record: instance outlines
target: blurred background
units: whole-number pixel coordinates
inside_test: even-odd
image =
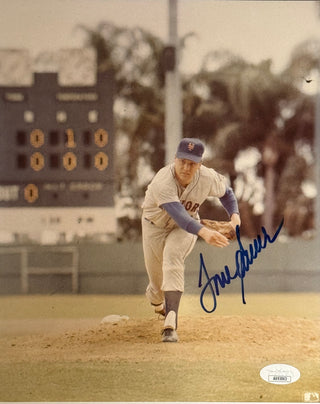
[[[283,243],[299,240],[315,242],[319,218],[319,121],[318,112],[320,36],[320,6],[318,1],[240,1],[190,0],[0,0],[1,13],[0,18],[0,242],[6,252],[6,247],[48,246],[113,245],[140,242],[141,232],[140,222],[141,206],[146,188],[155,173],[165,164],[173,160],[174,150],[181,137],[199,137],[206,145],[204,164],[215,169],[227,177],[238,198],[242,220],[241,235],[253,239],[264,225],[270,232],[278,226],[284,216],[285,222],[281,237]],[[208,200],[201,208],[201,217],[227,219],[224,210],[216,200]]]

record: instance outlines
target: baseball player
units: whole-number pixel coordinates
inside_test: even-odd
[[[162,168],[154,177],[147,189],[142,207],[142,232],[144,259],[149,281],[146,292],[146,297],[154,307],[156,312],[165,316],[162,337],[162,342],[178,342],[177,332],[178,312],[181,296],[184,290],[184,261],[193,248],[198,237],[202,237],[208,244],[221,248],[227,246],[229,242],[226,237],[216,231],[209,229],[201,224],[198,211],[202,203],[209,197],[218,197],[230,218],[231,223],[234,228],[240,224],[240,219],[237,201],[231,188],[227,186],[225,178],[213,169],[205,167],[201,163],[205,145],[197,138],[183,138],[178,146],[174,162]]]

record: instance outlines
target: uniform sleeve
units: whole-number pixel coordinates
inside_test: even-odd
[[[237,201],[232,189],[233,188],[228,187],[226,190],[225,194],[220,198],[219,198],[224,208],[227,212],[230,218],[234,213],[235,213],[239,214],[239,210]]]
[[[190,233],[197,235],[199,231],[203,226],[196,220],[189,215],[182,204],[179,202],[170,202],[172,203],[167,203],[160,205],[172,218],[178,225],[180,227]]]

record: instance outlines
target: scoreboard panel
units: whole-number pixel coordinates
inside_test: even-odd
[[[111,72],[97,74],[97,83],[93,86],[60,86],[57,73],[34,73],[34,86],[24,87],[0,87],[0,207],[35,206],[113,206],[114,180],[114,168],[113,155],[114,141],[113,112],[113,76]]]

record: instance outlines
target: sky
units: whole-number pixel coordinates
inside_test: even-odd
[[[248,1],[236,0],[178,0],[178,31],[180,38],[188,33],[195,33],[194,37],[187,41],[180,67],[181,71],[191,73],[197,72],[205,55],[209,52],[221,49],[227,49],[253,63],[258,63],[267,59],[272,59],[272,69],[278,73],[285,68],[295,47],[308,39],[316,38],[320,39],[320,14],[317,10],[315,1],[272,1],[252,0]],[[168,41],[168,0],[0,0],[0,49],[27,49],[33,58],[41,52],[84,47],[85,33],[76,27],[82,25],[95,29],[100,22],[109,21],[120,27],[141,27],[151,32],[165,41]]]
[[[307,39],[320,37],[320,16],[317,12],[315,1],[266,1],[199,0],[178,0],[178,32],[180,36],[192,32],[197,35],[188,40],[181,64],[181,71],[196,72],[199,68],[204,55],[210,51],[225,48],[243,57],[250,62],[257,63],[270,57],[273,61],[272,67],[275,73],[284,69],[295,46]],[[148,30],[166,41],[168,40],[168,0],[0,0],[0,49],[12,48],[29,50],[32,56],[47,50],[54,51],[64,48],[82,47],[84,42],[84,33],[77,26],[82,24],[94,29],[101,21],[110,21],[119,26],[133,27],[138,26]]]

